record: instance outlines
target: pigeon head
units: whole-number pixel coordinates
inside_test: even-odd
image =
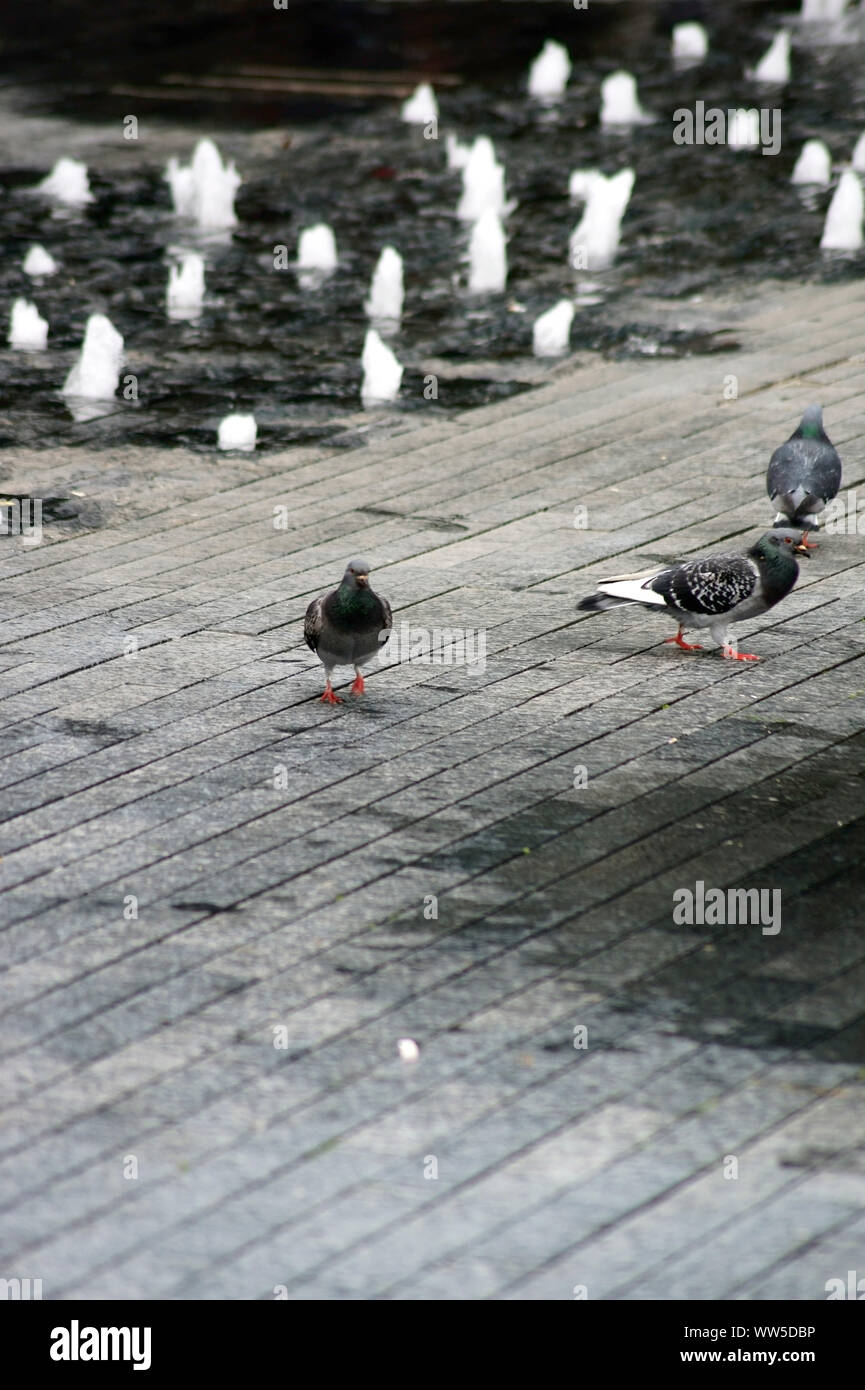
[[[364,588],[368,586],[370,567],[369,563],[361,559],[355,559],[348,564],[342,581],[343,585],[351,589]]]
[[[792,557],[799,555],[809,556],[817,547],[808,543],[806,534],[801,528],[777,527],[765,533],[749,553],[756,559],[772,562],[780,555],[788,555]]]
[[[824,436],[822,408],[819,404],[808,405],[805,410],[796,433],[799,437],[808,438],[820,438]]]

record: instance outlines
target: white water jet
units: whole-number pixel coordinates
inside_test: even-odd
[[[751,108],[737,108],[728,123],[727,143],[730,148],[735,150],[756,148],[760,143],[760,114],[758,110]]]
[[[859,138],[854,149],[851,162],[854,169],[860,172],[865,172],[865,131]]]
[[[234,197],[242,181],[233,162],[224,165],[218,148],[211,139],[202,139],[196,145],[190,165],[183,165],[173,156],[168,163],[164,177],[169,184],[176,215],[194,220],[202,230],[225,230],[238,224],[234,208]]]
[[[568,350],[571,324],[574,314],[574,304],[571,300],[561,299],[553,307],[537,318],[533,326],[533,352],[535,356],[544,357],[559,356]]]
[[[504,168],[496,159],[493,145],[488,137],[480,136],[473,142],[469,156],[463,171],[463,193],[457,209],[457,216],[463,221],[476,221],[489,209],[501,216],[505,216],[510,209],[505,201]]]
[[[705,28],[698,22],[685,22],[674,25],[672,33],[672,57],[676,63],[692,63],[703,60],[708,52],[708,37]]]
[[[381,252],[372,278],[369,297],[365,304],[365,312],[372,319],[399,323],[402,313],[404,294],[402,256],[391,246],[385,246]]]
[[[863,246],[863,192],[859,176],[852,170],[844,170],[829,207],[820,244],[821,250],[854,251]]]
[[[536,99],[547,102],[554,101],[563,95],[572,69],[572,65],[567,49],[555,40],[547,40],[541,52],[531,65],[529,72],[528,85],[529,94]]]
[[[329,225],[321,223],[302,230],[299,237],[297,266],[300,271],[313,272],[319,276],[329,274],[337,268],[337,250],[334,234]]]
[[[473,226],[469,247],[469,290],[474,293],[501,292],[505,287],[507,271],[506,239],[498,213],[492,208],[488,208]]]
[[[173,318],[190,318],[198,315],[201,310],[205,291],[204,260],[198,253],[191,251],[183,252],[180,264],[170,266],[166,299],[169,316]]]
[[[770,84],[784,84],[790,80],[790,31],[782,30],[776,35],[768,49],[750,76],[758,81]]]
[[[816,185],[827,187],[831,180],[831,155],[826,145],[818,139],[812,139],[805,142],[794,167],[791,180],[794,185]]]
[[[362,403],[365,407],[378,403],[390,402],[397,398],[404,369],[394,354],[374,329],[369,329],[366,335],[361,361],[364,374],[361,390]]]
[[[433,88],[429,83],[421,83],[416,87],[412,96],[403,103],[401,110],[401,119],[405,122],[415,124],[425,125],[436,121],[438,117],[438,106]]]
[[[621,222],[631,196],[635,177],[633,169],[627,168],[608,178],[600,174],[589,190],[586,206],[581,219],[570,239],[569,257],[572,268],[594,271],[606,269],[614,262],[618,249],[621,232]]]
[[[253,414],[233,413],[223,418],[219,424],[217,441],[219,449],[249,452],[254,450],[257,438],[257,424]]]
[[[447,134],[446,140],[447,168],[452,169],[465,169],[471,153],[471,146],[460,142],[453,134]]]
[[[620,127],[647,123],[652,119],[641,107],[638,97],[636,79],[627,71],[618,71],[605,78],[601,85],[601,101],[600,124],[606,127]]]
[[[35,244],[29,250],[24,260],[22,268],[27,275],[34,278],[47,277],[57,272],[57,264],[54,258],[39,244]]]
[[[113,397],[117,387],[120,369],[123,361],[124,340],[113,326],[108,318],[100,314],[92,314],[87,321],[84,339],[79,356],[68,375],[62,391],[64,395],[99,400],[107,400]]]
[[[816,22],[841,18],[847,6],[848,0],[803,0],[800,18],[802,22]]]
[[[569,180],[569,196],[572,202],[587,201],[591,194],[592,189],[599,181],[604,179],[604,175],[596,170],[576,170],[571,173]]]
[[[87,164],[65,156],[56,162],[50,174],[37,185],[35,191],[51,197],[55,202],[72,207],[83,206],[93,201],[93,196],[89,189]]]
[[[8,340],[10,346],[15,349],[26,350],[42,350],[47,346],[48,322],[42,318],[36,306],[21,297],[13,302],[11,313]]]

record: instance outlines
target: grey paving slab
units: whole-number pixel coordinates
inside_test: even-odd
[[[602,1298],[814,1299],[862,1250],[865,961],[857,908],[865,883],[865,553],[860,535],[825,535],[792,596],[742,633],[764,660],[746,669],[661,644],[669,628],[638,613],[578,616],[575,605],[600,574],[747,542],[769,523],[764,465],[811,399],[822,399],[850,490],[865,482],[865,378],[859,286],[770,288],[736,326],[743,349],[680,362],[566,361],[533,391],[450,419],[357,417],[363,447],[296,449],[219,467],[184,451],[130,451],[99,528],[49,526],[36,548],[6,537],[0,557],[0,961],[0,1223],[3,1272],[43,1278],[48,1298],[269,1298],[283,1284],[291,1298],[572,1299],[575,1284]],[[369,552],[399,624],[483,631],[485,668],[407,663],[375,670],[363,702],[328,711],[318,701],[321,671],[301,640],[303,610],[355,550]],[[674,894],[706,887],[780,892],[781,926],[674,921]],[[11,450],[8,482],[37,493],[80,466],[73,449],[47,456]],[[416,1040],[418,1061],[400,1060],[399,1039]],[[91,468],[85,491],[95,504],[104,485]],[[737,374],[740,398],[723,400],[723,380]],[[289,505],[288,529],[272,526],[277,504]]]

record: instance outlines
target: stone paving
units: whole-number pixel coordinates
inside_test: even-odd
[[[604,361],[579,355],[545,372],[546,386],[455,418],[358,416],[335,446],[245,458],[126,450],[5,455],[4,489],[80,493],[78,520],[48,523],[40,546],[0,537],[1,949],[2,953],[0,1220],[3,1276],[42,1278],[45,1298],[824,1299],[826,1281],[865,1267],[865,938],[861,935],[865,798],[865,542],[855,534],[826,535],[789,599],[740,632],[761,663],[746,667],[662,645],[672,625],[637,612],[576,613],[597,576],[756,539],[771,518],[762,483],[769,455],[815,399],[845,463],[845,490],[865,487],[865,289],[773,286],[748,306],[704,306],[735,333],[741,349],[684,361]],[[321,669],[301,641],[303,610],[356,553],[367,556],[400,624],[483,632],[483,665],[403,664],[375,669],[363,700],[323,707]],[[696,884],[781,889],[782,929],[675,925],[673,891]],[[417,1041],[418,1061],[398,1057],[401,1038]]]

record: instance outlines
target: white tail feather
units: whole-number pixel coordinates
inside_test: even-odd
[[[649,605],[658,605],[665,606],[665,601],[662,595],[654,592],[651,588],[645,587],[655,575],[641,576],[609,580],[598,583],[597,587],[598,591],[615,597]]]

